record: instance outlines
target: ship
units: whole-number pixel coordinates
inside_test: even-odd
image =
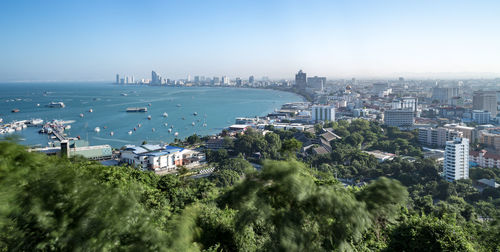
[[[65,106],[66,105],[62,102],[50,102],[47,106],[47,107],[56,108],[64,108]]]
[[[10,112],[15,113],[16,113],[20,111],[19,109],[14,109]]]
[[[127,112],[146,112],[148,111],[147,107],[129,107],[131,108],[127,108],[126,111]]]
[[[163,115],[163,117],[166,117],[164,118],[168,117],[168,113],[164,112]]]

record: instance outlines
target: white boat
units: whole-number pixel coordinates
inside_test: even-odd
[[[1,117],[0,119],[0,123],[3,123],[3,119]]]
[[[172,131],[172,129],[168,129],[168,132],[171,133]]]
[[[196,116],[199,114],[196,112],[194,112],[193,115]]]
[[[129,95],[125,93],[121,93],[121,96],[127,96]]]
[[[141,126],[142,128],[142,124],[141,124],[136,125],[140,128]]]
[[[66,130],[67,130],[71,129],[71,125],[67,125],[63,128]]]
[[[151,121],[151,116],[150,115],[147,117],[149,121],[150,119]]]
[[[82,118],[84,117],[84,114],[82,113],[81,112],[79,116]]]
[[[193,123],[190,125],[195,126],[195,122],[191,122]]]
[[[170,128],[173,129],[174,127],[172,124]]]
[[[113,136],[114,134],[114,132],[112,130],[110,133],[110,136]]]
[[[168,115],[165,111],[163,114],[163,118],[164,116],[165,118],[169,116]]]
[[[155,132],[155,128],[152,128],[152,132]]]
[[[11,133],[15,132],[15,129],[11,128],[6,128],[5,132],[6,130],[6,133]]]
[[[89,108],[89,112],[92,113],[93,111],[92,107],[90,110]]]
[[[131,135],[132,135],[133,132],[132,131],[128,131],[128,134]]]
[[[39,105],[41,104],[36,104],[37,107],[41,106]]]
[[[204,122],[203,127],[207,127],[207,124],[205,123]]]
[[[62,102],[51,102],[46,106],[53,108],[64,108],[65,106],[66,105]]]
[[[181,104],[178,104],[175,106],[180,107],[181,107]]]
[[[168,125],[168,123],[164,123],[164,126],[167,127]]]
[[[27,126],[26,124],[22,124],[21,126],[24,130],[25,128],[26,130]]]
[[[98,133],[99,131],[100,133],[100,128],[99,127],[95,127],[94,131]]]
[[[39,125],[43,124],[44,121],[43,120],[38,118],[39,119],[31,119],[30,122],[31,125]]]
[[[22,129],[22,127],[21,126],[17,126],[15,129],[15,131],[21,131]]]
[[[178,132],[175,132],[174,135],[175,136],[177,137],[179,134]]]

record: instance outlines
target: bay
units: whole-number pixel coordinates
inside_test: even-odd
[[[26,120],[39,117],[45,121],[58,119],[75,121],[67,132],[72,137],[80,136],[92,145],[107,144],[117,148],[127,144],[139,144],[145,141],[149,143],[166,143],[174,141],[174,133],[178,131],[178,138],[182,139],[192,134],[207,135],[218,133],[224,128],[234,123],[235,117],[246,117],[263,116],[287,102],[303,101],[301,97],[292,93],[263,89],[217,87],[168,87],[129,85],[117,85],[105,83],[0,83],[0,118],[4,118],[4,123],[16,120]],[[46,146],[50,140],[48,136],[38,133],[39,128],[28,128],[24,130],[16,132],[22,140],[20,144]],[[126,113],[127,107],[148,107],[148,113]],[[53,101],[65,103],[66,108],[50,108],[45,105]],[[11,109],[19,109],[19,113],[12,113]],[[94,132],[95,127],[100,127],[100,132]],[[167,113],[168,117],[162,117],[163,113]],[[173,126],[171,134],[167,130]],[[127,133],[133,131],[132,136]],[[112,137],[109,132],[115,133]],[[85,117],[80,117],[81,112]]]

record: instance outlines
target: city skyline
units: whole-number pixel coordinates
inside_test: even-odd
[[[248,3],[226,1],[183,3],[148,1],[138,3],[131,1],[92,1],[83,3],[59,1],[39,3],[18,1],[0,3],[0,7],[6,12],[0,19],[4,37],[0,42],[0,53],[3,59],[0,64],[0,81],[105,81],[118,72],[145,79],[152,69],[174,79],[181,79],[191,75],[240,77],[267,76],[272,79],[293,79],[293,74],[302,68],[310,76],[324,76],[330,79],[396,78],[400,76],[407,78],[489,78],[500,77],[500,64],[495,58],[500,52],[496,45],[500,42],[500,34],[494,31],[500,26],[500,3],[493,1],[421,1],[412,3],[395,1],[374,2],[370,1],[313,1],[304,6],[300,1],[255,1]]]

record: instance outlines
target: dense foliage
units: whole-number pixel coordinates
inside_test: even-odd
[[[106,166],[79,158],[65,159],[27,152],[24,147],[8,142],[0,142],[0,251],[25,250],[80,250],[189,251],[446,251],[499,251],[500,224],[496,221],[500,203],[498,189],[486,189],[480,192],[468,181],[449,183],[440,179],[438,166],[433,160],[423,159],[411,160],[399,158],[392,161],[380,163],[371,156],[360,151],[364,148],[372,148],[381,138],[391,142],[403,137],[409,143],[414,141],[413,135],[391,129],[383,129],[374,123],[340,122],[332,127],[337,133],[346,128],[348,135],[331,143],[334,150],[331,154],[309,156],[298,162],[294,157],[302,144],[293,137],[295,131],[277,131],[263,135],[250,131],[246,136],[238,136],[229,150],[208,151],[207,157],[215,170],[209,177],[194,179],[182,174],[161,176],[124,166]],[[344,186],[334,177],[369,182],[364,187]],[[496,179],[496,171],[478,169],[470,173],[480,177],[485,174]],[[260,167],[247,161],[256,151],[263,155]],[[410,150],[402,143],[400,150]],[[370,132],[379,132],[372,137]],[[192,142],[199,142],[195,136]]]

